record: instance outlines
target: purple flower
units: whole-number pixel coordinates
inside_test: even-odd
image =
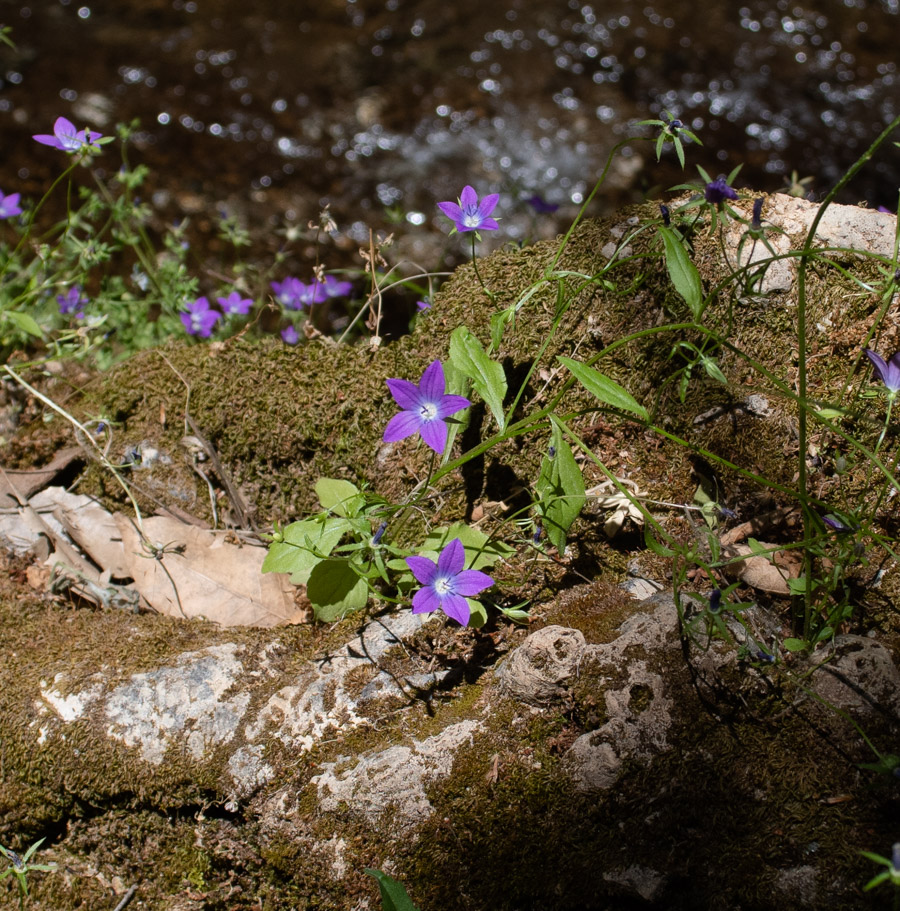
[[[61,315],[71,315],[78,319],[83,319],[85,315],[84,310],[84,306],[88,304],[89,300],[83,293],[83,289],[79,286],[73,286],[64,294],[57,295],[57,301]]]
[[[65,117],[59,117],[54,124],[54,131],[53,135],[45,134],[33,135],[33,139],[39,143],[53,147],[66,152],[76,152],[85,147],[90,147],[103,137],[98,133],[88,129],[77,131],[75,125]]]
[[[300,310],[307,306],[324,301],[327,296],[324,284],[316,282],[307,285],[295,277],[287,277],[281,282],[271,282],[270,285],[275,293],[277,301],[283,308],[291,310]]]
[[[536,193],[525,200],[534,210],[537,214],[551,214],[555,212],[559,209],[558,205],[547,202],[544,198]]]
[[[420,300],[416,302],[417,311],[422,312],[426,311],[431,309],[432,303],[428,298],[424,300]]]
[[[342,281],[331,275],[326,275],[322,286],[326,297],[329,298],[344,297],[349,295],[352,291],[352,283],[348,281]]]
[[[465,550],[459,538],[455,538],[439,554],[437,564],[427,557],[417,556],[406,557],[406,562],[415,577],[423,586],[413,597],[412,614],[429,613],[439,609],[462,625],[466,625],[470,617],[470,608],[466,600],[494,584],[492,577],[478,570],[464,570]]]
[[[762,214],[762,209],[765,197],[759,197],[754,201],[753,205],[751,226],[754,231],[760,231],[762,228],[761,218]]]
[[[243,316],[248,314],[254,303],[252,299],[241,297],[240,293],[236,291],[232,291],[227,297],[217,297],[217,301],[225,315],[230,316]]]
[[[296,328],[292,325],[284,329],[280,334],[283,341],[289,345],[296,345],[299,340],[299,335]]]
[[[900,389],[900,352],[895,353],[887,363],[879,354],[870,349],[865,349],[865,353],[873,365],[880,378],[889,391],[889,395],[893,397]]]
[[[19,205],[20,193],[15,193],[7,195],[0,191],[0,219],[4,219],[16,216],[22,214],[22,210]]]
[[[219,312],[211,309],[207,298],[204,296],[187,305],[187,311],[180,314],[181,320],[188,334],[205,338],[209,338],[216,323],[223,316]]]
[[[386,383],[394,399],[403,410],[389,421],[383,436],[384,442],[395,442],[406,438],[418,432],[426,444],[438,454],[443,454],[447,442],[448,430],[445,419],[459,411],[470,406],[471,402],[461,395],[444,395],[445,379],[441,361],[435,360],[425,370],[418,385],[403,379],[387,379]]]
[[[496,220],[489,217],[497,205],[499,198],[499,194],[491,194],[483,198],[479,204],[478,195],[471,186],[467,185],[463,190],[459,199],[459,203],[447,202],[441,202],[437,205],[445,215],[455,222],[455,231],[462,232],[482,230],[497,230],[499,226]]]
[[[738,196],[735,190],[728,185],[724,177],[720,176],[715,180],[707,184],[705,190],[705,198],[708,203],[717,205],[722,203],[726,199],[733,200],[737,200]]]

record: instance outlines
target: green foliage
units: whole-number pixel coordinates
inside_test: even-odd
[[[585,504],[585,488],[582,473],[576,462],[571,448],[564,434],[564,425],[554,416],[550,416],[551,430],[550,444],[541,465],[540,473],[536,485],[537,500],[536,509],[541,518],[546,535],[560,554],[564,553],[567,532]]]
[[[637,415],[640,419],[645,421],[649,420],[648,412],[620,385],[593,368],[563,356],[558,356],[558,359],[601,404]]]
[[[28,876],[34,872],[48,872],[56,869],[56,864],[35,864],[30,862],[33,856],[45,839],[41,838],[30,846],[21,858],[13,851],[0,845],[0,853],[8,860],[10,865],[0,873],[0,883],[11,875],[16,877],[19,890],[19,908],[24,910],[25,900],[28,896]]]
[[[412,902],[404,886],[400,883],[385,873],[367,867],[364,872],[372,876],[378,881],[383,911],[419,911]]]
[[[496,420],[500,431],[505,430],[505,420],[503,401],[507,391],[507,382],[502,366],[488,356],[478,340],[466,326],[460,326],[451,334],[449,350],[449,361],[456,369],[472,382],[474,388],[485,402]]]
[[[657,229],[664,243],[666,264],[672,282],[676,290],[688,305],[695,321],[699,322],[702,318],[704,306],[704,298],[699,272],[689,256],[683,242],[673,229],[661,226]]]

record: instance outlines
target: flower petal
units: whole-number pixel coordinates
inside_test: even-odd
[[[454,582],[454,590],[459,594],[468,597],[476,595],[482,591],[494,585],[494,579],[487,574],[477,570],[464,570],[458,574]]]
[[[434,561],[429,558],[421,556],[411,556],[404,559],[416,579],[423,585],[430,585],[434,580],[438,573],[438,569]]]
[[[883,358],[876,352],[870,349],[865,349],[865,353],[873,365],[882,382],[886,382],[888,371],[887,365]]]
[[[498,222],[492,218],[484,218],[478,227],[478,230],[498,230],[499,226]]]
[[[463,571],[465,560],[465,555],[464,546],[459,538],[455,538],[448,543],[439,556],[437,566],[437,573],[441,576],[455,576]]]
[[[447,425],[441,420],[436,419],[426,422],[419,422],[418,429],[424,442],[439,455],[443,455],[447,445],[448,431]]]
[[[482,218],[487,218],[495,208],[499,200],[499,194],[490,194],[482,198],[482,199],[478,207],[478,211]]]
[[[422,397],[419,386],[405,379],[393,378],[385,381],[394,399],[401,408],[405,410],[416,410],[422,405]]]
[[[478,197],[476,192],[472,186],[466,184],[460,196],[460,202],[461,208],[465,209],[469,207],[477,207],[478,203]]]
[[[76,135],[77,131],[74,123],[61,115],[54,123],[53,130],[57,137],[73,137]]]
[[[444,372],[440,360],[435,360],[427,367],[423,373],[418,387],[421,395],[421,401],[438,404],[440,399],[444,394],[446,386]]]
[[[455,620],[464,626],[468,624],[471,612],[469,606],[464,597],[454,594],[445,595],[441,602],[441,608],[447,616]]]
[[[421,422],[416,414],[408,411],[403,411],[391,418],[386,427],[383,436],[383,442],[397,442],[415,434],[419,431]]]
[[[413,605],[412,610],[412,614],[425,613],[429,613],[441,608],[441,600],[431,587],[427,586],[416,592],[412,600]]]
[[[461,410],[470,407],[471,403],[467,398],[457,395],[443,395],[437,403],[437,417],[442,419],[450,416]]]
[[[438,208],[449,218],[455,222],[459,222],[462,217],[462,212],[459,205],[456,203],[447,201],[438,203]]]

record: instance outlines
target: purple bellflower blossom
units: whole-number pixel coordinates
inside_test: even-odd
[[[873,365],[880,378],[888,390],[889,397],[893,399],[900,390],[900,352],[895,353],[887,362],[878,354],[870,349],[865,349],[865,353]]]
[[[559,205],[550,203],[541,196],[537,194],[533,194],[524,201],[538,214],[550,214],[554,213],[559,209]]]
[[[418,385],[403,379],[387,379],[386,383],[394,399],[403,410],[391,419],[385,429],[383,438],[384,442],[395,442],[419,433],[426,444],[441,456],[447,445],[448,429],[444,419],[472,405],[464,396],[445,394],[445,379],[442,364],[436,359],[425,370]]]
[[[254,301],[249,298],[242,298],[238,291],[231,291],[227,297],[217,297],[217,301],[223,312],[226,316],[242,316],[247,315],[254,305]]]
[[[213,328],[218,320],[222,318],[222,314],[217,311],[211,309],[208,299],[204,296],[187,305],[187,310],[179,315],[188,334],[203,338],[207,338],[211,335]]]
[[[416,307],[418,312],[424,312],[432,308],[432,303],[430,299],[426,299],[424,300],[420,300],[416,302]]]
[[[454,231],[461,233],[469,231],[488,230],[497,230],[499,226],[496,220],[490,217],[499,200],[499,194],[490,194],[486,196],[479,202],[476,192],[471,186],[466,185],[459,198],[458,204],[451,202],[439,202],[438,206],[444,214],[455,223]]]
[[[89,303],[89,299],[83,294],[83,289],[79,286],[73,286],[66,292],[57,296],[57,301],[61,315],[70,315],[77,319],[83,319],[85,316],[84,307]]]
[[[415,577],[423,586],[413,597],[412,614],[429,613],[439,609],[465,627],[469,622],[471,610],[465,598],[472,597],[495,584],[493,578],[481,571],[464,569],[465,551],[459,538],[454,538],[439,555],[437,563],[426,557],[418,556],[407,557],[406,562]]]
[[[737,200],[738,196],[735,190],[727,184],[725,178],[720,176],[706,185],[705,192],[705,198],[708,203],[718,205],[727,200]]]
[[[58,117],[54,124],[54,134],[37,134],[32,137],[35,141],[69,153],[78,152],[84,148],[93,146],[98,140],[103,138],[101,134],[88,129],[78,131],[74,124],[65,117]]]
[[[288,277],[280,282],[271,282],[270,285],[274,292],[278,303],[285,309],[292,310],[302,310],[304,307],[323,302],[328,297],[323,283],[314,282],[308,285],[294,277]]]
[[[282,340],[289,345],[296,345],[299,341],[299,335],[297,330],[292,324],[280,332]]]
[[[20,196],[19,192],[7,195],[0,191],[0,219],[4,219],[13,217],[22,214],[22,210],[19,204]]]
[[[351,282],[340,280],[332,275],[326,275],[321,286],[324,290],[324,293],[327,298],[345,297],[351,294],[353,286]]]

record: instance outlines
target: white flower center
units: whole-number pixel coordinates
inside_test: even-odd
[[[440,597],[442,597],[452,592],[452,586],[449,578],[445,577],[439,577],[433,584],[433,588],[436,594]]]
[[[467,208],[464,213],[463,218],[463,222],[466,227],[478,228],[481,223],[482,219],[480,214],[477,209]]]
[[[419,413],[420,417],[423,422],[429,422],[434,420],[437,416],[437,404],[430,402],[424,403],[420,406]]]

